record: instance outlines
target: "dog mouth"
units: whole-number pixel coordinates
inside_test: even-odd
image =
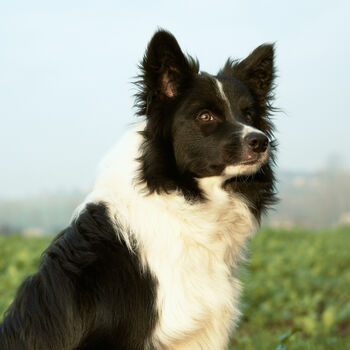
[[[255,164],[259,163],[259,159],[257,157],[256,159],[243,161],[239,162],[238,165],[244,165],[242,166],[247,165],[245,166],[253,165],[257,165]]]
[[[259,154],[249,153],[243,154],[239,161],[232,164],[228,164],[225,168],[223,172],[224,176],[232,177],[243,176],[247,176],[252,175],[259,171],[260,168],[265,164],[266,164],[269,158],[268,151],[263,154]]]
[[[241,160],[236,164],[239,165],[247,165],[247,166],[251,165],[255,165],[261,162],[262,163],[264,162],[263,157],[259,154],[248,153],[243,155],[242,156],[242,160]]]

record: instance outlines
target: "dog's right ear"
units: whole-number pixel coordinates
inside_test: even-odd
[[[141,73],[139,76],[140,80],[137,83],[140,89],[137,95],[136,105],[139,109],[138,114],[143,115],[151,116],[153,107],[158,102],[169,102],[179,96],[189,85],[195,75],[199,71],[198,63],[190,57],[186,57],[183,53],[178,43],[172,34],[164,30],[160,30],[156,32],[148,45],[145,55],[140,65]]]

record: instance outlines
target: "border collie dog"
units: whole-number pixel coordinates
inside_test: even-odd
[[[198,62],[182,52],[175,38],[168,31],[158,30],[150,41],[140,67],[136,105],[140,119],[103,161],[94,189],[77,211],[70,226],[58,235],[45,252],[38,272],[23,283],[0,328],[0,350],[89,350],[93,349],[148,350],[154,349],[175,350],[222,350],[227,348],[231,333],[239,317],[238,302],[241,287],[237,277],[238,264],[243,259],[246,242],[258,228],[261,215],[275,200],[273,169],[274,144],[270,116],[273,111],[274,47],[269,44],[260,45],[246,58],[240,61],[229,59],[217,75],[200,72]]]

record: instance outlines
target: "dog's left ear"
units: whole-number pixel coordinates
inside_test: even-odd
[[[223,70],[218,74],[227,74],[236,76],[246,84],[259,99],[266,102],[271,97],[270,93],[273,88],[273,81],[275,77],[274,58],[274,44],[265,44],[258,47],[246,58],[238,63],[232,60],[228,60]]]
[[[178,43],[172,34],[164,30],[159,30],[154,35],[149,43],[143,59],[140,65],[141,73],[139,82],[140,90],[138,97],[139,114],[150,114],[153,105],[160,101],[163,103],[172,100],[178,96],[188,87],[194,76],[199,71],[198,63],[190,57],[186,57],[183,53]]]

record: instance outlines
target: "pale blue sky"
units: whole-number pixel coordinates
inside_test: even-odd
[[[279,168],[287,170],[312,171],[323,168],[333,154],[339,155],[346,167],[350,167],[350,138],[349,91],[350,71],[349,66],[350,48],[349,1],[213,1],[78,1],[24,1],[13,0],[0,2],[0,152],[1,166],[0,197],[25,196],[45,191],[68,190],[88,187],[93,181],[97,163],[133,119],[132,77],[137,74],[137,65],[143,54],[147,43],[158,26],[173,31],[183,49],[199,59],[202,70],[215,74],[229,56],[242,58],[263,42],[276,42],[278,75],[276,106],[281,107],[285,113],[276,115],[277,135],[280,143]]]

